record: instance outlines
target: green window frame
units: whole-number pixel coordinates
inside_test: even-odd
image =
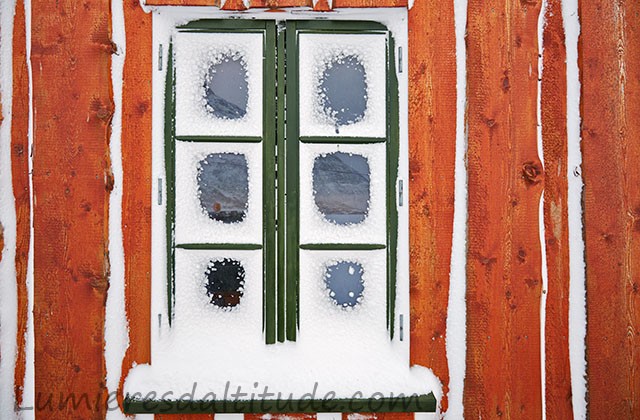
[[[165,165],[167,192],[166,220],[167,286],[169,324],[173,321],[175,292],[175,249],[236,250],[263,250],[263,332],[266,344],[296,340],[299,328],[300,250],[359,251],[386,249],[386,263],[387,325],[390,339],[394,338],[394,328],[398,232],[397,185],[399,158],[399,124],[398,83],[396,74],[394,40],[389,30],[380,23],[364,21],[289,20],[279,23],[269,20],[207,20],[194,21],[177,28],[179,32],[212,33],[258,33],[264,35],[263,74],[263,131],[261,137],[211,136],[176,136],[175,68],[173,45],[170,43],[165,95]],[[299,123],[299,83],[298,66],[300,34],[383,34],[387,36],[386,61],[386,136],[381,138],[332,136],[322,137],[301,137]],[[175,233],[176,177],[175,147],[178,142],[262,143],[263,163],[262,177],[263,215],[262,243],[176,243]],[[346,144],[386,143],[386,241],[382,243],[300,243],[299,187],[300,183],[299,165],[300,143]]]

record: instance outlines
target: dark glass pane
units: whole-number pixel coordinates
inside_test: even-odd
[[[245,279],[245,270],[239,261],[225,258],[221,260],[211,260],[205,273],[207,282],[205,286],[207,294],[211,299],[209,303],[222,308],[231,308],[237,306],[240,302],[241,297],[243,296]]]
[[[346,308],[356,306],[362,299],[363,295],[364,285],[362,277],[363,273],[363,269],[360,263],[342,261],[328,267],[325,273],[325,283],[329,291],[329,295],[336,305]]]
[[[197,178],[200,204],[211,219],[225,223],[234,223],[242,221],[246,216],[248,205],[248,169],[246,157],[242,154],[223,153],[209,155],[199,163]]]
[[[247,113],[248,93],[247,68],[240,58],[234,58],[230,56],[225,56],[220,63],[210,65],[204,84],[207,110],[217,117],[225,119],[238,119],[243,117]]]
[[[367,87],[365,69],[359,58],[354,55],[336,57],[324,71],[320,83],[320,94],[321,102],[324,112],[336,124],[336,133],[339,133],[339,126],[349,125],[361,121],[364,116],[367,104]]]
[[[370,197],[370,168],[367,160],[363,155],[334,152],[315,158],[313,170],[313,186],[315,202],[318,208],[326,220],[341,225],[360,223],[367,217]]]

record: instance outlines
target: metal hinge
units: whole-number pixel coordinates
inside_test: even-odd
[[[163,45],[161,44],[159,44],[158,55],[158,70],[161,71],[162,71],[163,67]]]
[[[398,182],[398,202],[400,207],[404,206],[403,205],[404,192],[403,191],[403,181],[401,178]]]
[[[163,201],[162,180],[162,178],[158,178],[158,205],[162,205]]]
[[[399,46],[398,49],[398,61],[399,73],[403,73],[403,51],[401,46]]]

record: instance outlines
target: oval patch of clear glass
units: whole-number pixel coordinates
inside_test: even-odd
[[[357,224],[365,220],[368,214],[370,198],[370,168],[367,158],[361,155],[341,152],[335,152],[315,157],[313,168],[313,187],[315,204],[326,220],[334,224],[343,225]]]
[[[341,261],[326,268],[324,280],[330,299],[338,306],[345,308],[353,307],[359,304],[363,298],[364,284],[363,277],[364,271],[362,265],[356,262],[346,261]]]
[[[334,123],[336,132],[339,133],[340,126],[350,125],[362,121],[365,115],[368,100],[366,75],[365,68],[361,60],[356,55],[337,56],[324,70],[319,84],[320,103],[324,114]]]
[[[215,117],[223,119],[239,119],[245,116],[247,112],[248,96],[248,85],[246,64],[241,57],[236,57],[229,55],[225,55],[220,62],[211,65],[205,78],[204,87],[204,92],[206,107],[207,111],[214,115]]]
[[[248,177],[248,166],[245,154],[225,153],[210,154],[204,159],[199,162],[197,178],[199,199],[203,211],[213,220],[228,224],[242,222],[247,215],[249,190]]]
[[[205,287],[207,295],[210,299],[210,303],[217,307],[230,309],[238,305],[244,293],[245,275],[245,269],[239,261],[233,259],[225,258],[221,260],[211,260],[208,265],[205,274],[206,280]]]

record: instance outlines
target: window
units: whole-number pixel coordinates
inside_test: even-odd
[[[395,39],[385,25],[375,22],[316,20],[233,20],[194,20],[170,32],[165,82],[163,143],[155,166],[165,185],[162,217],[154,216],[155,232],[163,232],[164,246],[154,248],[154,256],[166,262],[164,269],[153,269],[153,310],[158,313],[158,327],[152,338],[152,365],[131,380],[131,386],[142,391],[159,382],[171,389],[191,389],[190,383],[205,384],[205,390],[216,390],[213,401],[228,401],[224,386],[230,382],[257,392],[266,383],[274,390],[299,402],[303,394],[314,389],[312,400],[320,400],[330,391],[340,401],[370,401],[402,393],[418,395],[413,405],[360,407],[369,411],[430,411],[434,403],[429,373],[408,369],[408,257],[406,219],[399,165],[406,160],[400,140],[401,123]],[[239,407],[224,411],[358,411],[348,407]]]

